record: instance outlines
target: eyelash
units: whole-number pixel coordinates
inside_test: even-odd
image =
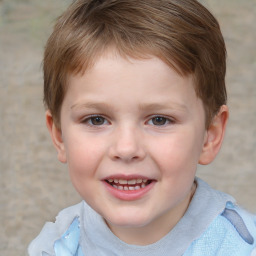
[[[109,124],[111,123],[103,116],[101,115],[92,115],[88,117],[86,117],[83,121],[82,119],[82,123],[87,124],[89,126],[94,126],[94,127],[106,125],[106,121],[108,125]],[[149,124],[153,126],[159,126],[159,127],[168,125],[169,124],[173,124],[174,122],[174,120],[168,117],[167,117],[160,115],[156,115],[152,117],[145,123],[148,124]],[[97,124],[93,123],[93,119],[97,119],[98,118],[102,120],[102,123]],[[157,121],[161,121],[164,123],[156,124],[154,123],[154,119],[156,122],[156,119],[161,119]]]
[[[174,122],[174,120],[168,117],[167,117],[160,115],[156,115],[152,117],[146,122],[149,123],[151,122],[153,124],[150,124],[154,126],[158,126],[162,127],[160,126],[165,126],[169,124],[173,124]],[[154,120],[153,122],[154,118],[156,120],[158,118],[163,119],[161,120],[165,123],[161,124],[154,124]]]
[[[82,123],[87,124],[89,126],[100,126],[105,125],[105,122],[108,122],[109,123],[106,118],[101,115],[92,115],[90,116],[89,116],[82,120]],[[92,120],[95,119],[98,118],[102,119],[103,123],[101,124],[93,124]]]

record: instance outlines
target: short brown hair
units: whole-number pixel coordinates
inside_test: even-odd
[[[113,47],[123,56],[128,56],[136,58],[145,58],[151,55],[157,56],[182,75],[193,74],[195,82],[195,90],[198,96],[203,102],[206,115],[206,127],[210,123],[213,117],[226,102],[225,76],[226,70],[226,52],[225,45],[218,22],[211,13],[196,0],[76,0],[70,6],[57,21],[53,32],[47,42],[44,59],[44,101],[47,108],[51,111],[55,123],[60,126],[60,111],[67,87],[67,81],[68,75],[83,72],[95,62],[98,56],[109,47]]]

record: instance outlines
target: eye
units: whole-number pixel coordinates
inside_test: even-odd
[[[87,118],[82,122],[92,126],[99,126],[103,125],[108,124],[108,122],[104,117],[100,116],[92,116]]]
[[[170,123],[173,123],[171,122],[173,121],[168,118],[161,116],[156,116],[152,118],[151,118],[148,123],[151,125],[158,126],[162,126],[166,125]]]

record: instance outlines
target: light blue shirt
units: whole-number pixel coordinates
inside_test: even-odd
[[[122,241],[112,233],[101,216],[99,215],[84,202],[61,211],[57,217],[55,223],[47,223],[37,238],[29,245],[29,255],[32,256],[101,256],[159,256],[163,255],[182,256],[225,256],[229,255],[236,256],[256,256],[256,217],[238,207],[232,197],[224,193],[212,189],[204,182],[197,178],[197,189],[188,209],[184,216],[174,228],[164,237],[156,243],[145,246],[129,245]]]

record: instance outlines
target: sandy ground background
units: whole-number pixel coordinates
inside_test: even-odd
[[[45,126],[42,99],[42,78],[41,63],[44,45],[51,31],[54,20],[71,0],[0,0],[0,255],[9,256],[26,255],[26,248],[28,244],[39,232],[46,220],[53,221],[56,214],[63,208],[81,201],[79,197],[70,184],[66,167],[58,162]],[[231,194],[236,197],[239,203],[256,214],[256,44],[256,0],[204,0],[205,3],[219,19],[226,40],[228,52],[228,62],[227,85],[229,96],[230,120],[223,148],[220,155],[212,165],[205,167],[199,167],[198,176],[202,177],[214,187]]]

